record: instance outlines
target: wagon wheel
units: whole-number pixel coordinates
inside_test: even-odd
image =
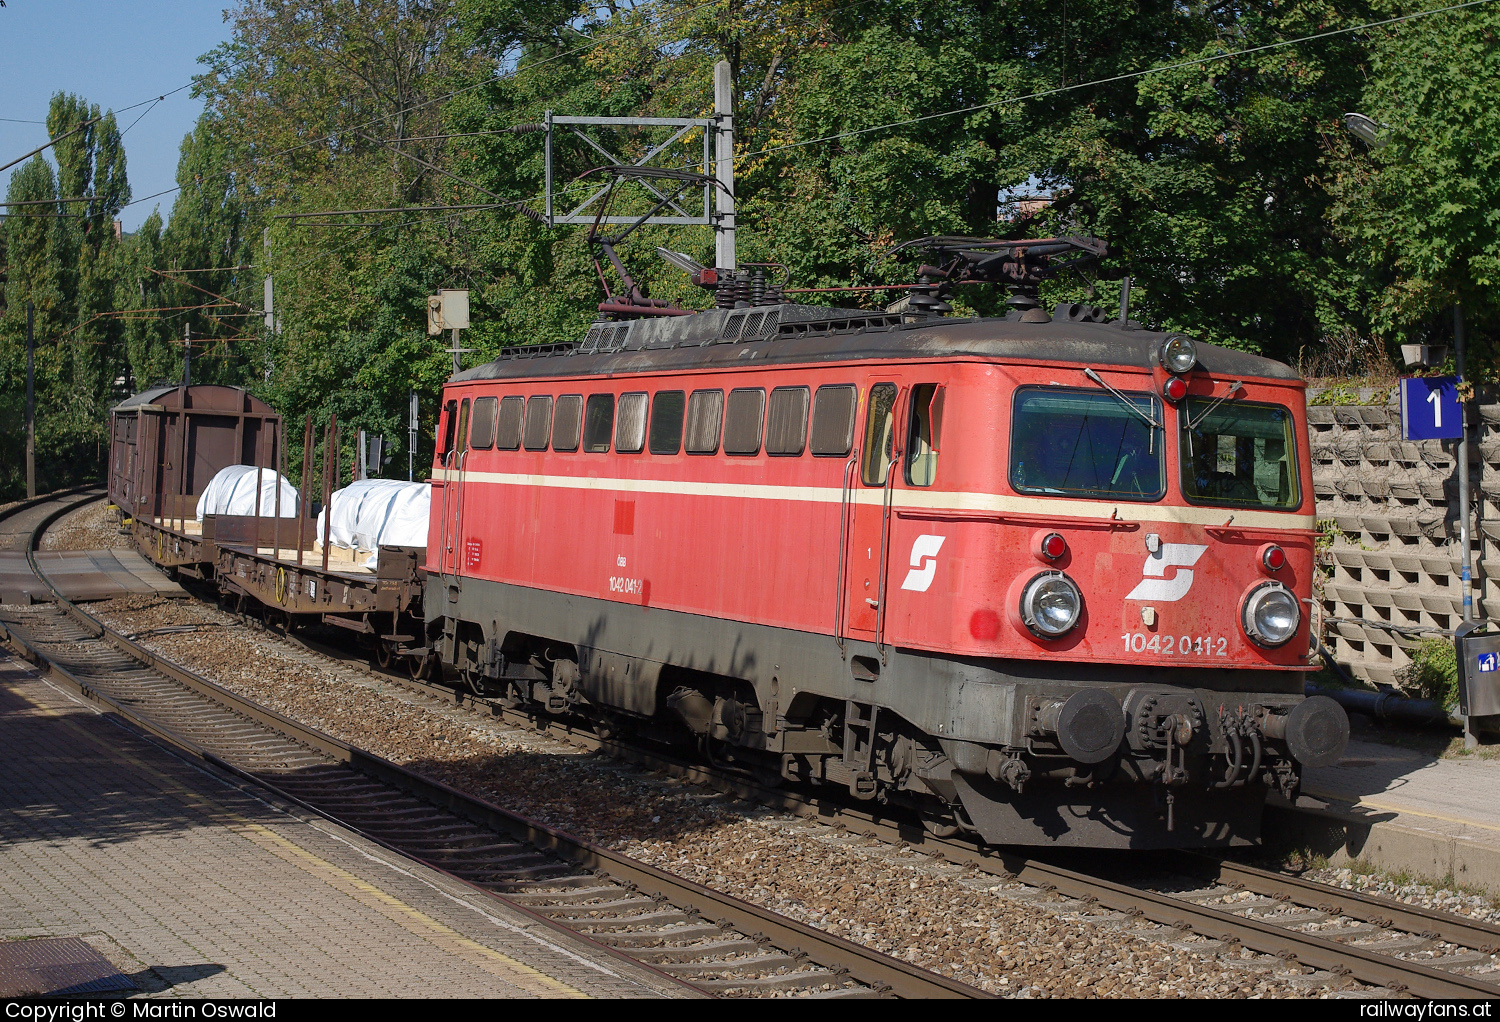
[[[408,657],[408,670],[412,680],[423,681],[428,680],[432,674],[433,656]]]
[[[394,656],[393,647],[388,641],[377,639],[373,654],[374,661],[377,667],[383,670],[389,670]]]

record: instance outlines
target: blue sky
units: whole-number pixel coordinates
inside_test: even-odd
[[[228,0],[7,0],[0,12],[0,130],[0,165],[47,142],[46,128],[44,122],[50,97],[57,91],[72,92],[101,107],[118,109],[148,100],[188,83],[202,68],[196,59],[230,36],[222,16]],[[128,176],[134,197],[141,198],[174,187],[179,146],[203,107],[186,89],[155,105],[124,137]],[[158,204],[165,218],[170,212],[174,193],[128,206],[121,215],[125,231],[135,230]],[[149,104],[118,116],[122,130],[149,108]],[[0,175],[0,193],[15,168]]]

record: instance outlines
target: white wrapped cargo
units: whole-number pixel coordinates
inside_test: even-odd
[[[252,516],[256,514],[257,474],[260,482],[260,514],[264,517],[275,517],[277,512],[276,498],[278,482],[281,494],[280,515],[284,518],[294,518],[298,515],[299,498],[298,489],[272,469],[258,469],[254,466],[236,465],[223,468],[211,480],[200,497],[196,509],[196,519],[201,523],[206,515],[233,515]]]
[[[431,488],[429,484],[384,480],[359,480],[331,494],[328,508],[319,515],[316,537],[319,543],[323,540],[325,516],[332,512],[328,522],[329,545],[372,552],[383,546],[425,547],[427,543]],[[366,566],[373,567],[376,560],[372,557]]]

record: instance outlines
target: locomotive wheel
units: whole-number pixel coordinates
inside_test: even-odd
[[[944,839],[954,837],[961,828],[950,814],[940,814],[925,810],[922,814],[922,823],[924,831],[936,838]]]

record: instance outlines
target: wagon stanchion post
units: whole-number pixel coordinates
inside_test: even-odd
[[[273,534],[274,558],[279,561],[281,551],[280,542],[281,498],[281,480],[285,469],[284,448],[284,431],[282,421],[279,417],[275,420],[274,437],[276,456],[276,471],[274,483],[275,487]]]
[[[185,378],[182,390],[181,407],[178,423],[180,436],[178,465],[177,466],[179,503],[177,509],[177,515],[173,516],[179,533],[185,534],[185,507],[188,495],[187,466],[189,388]]]
[[[336,413],[331,418],[326,436],[324,450],[323,497],[322,568],[326,573],[329,567],[330,551],[329,547],[331,532],[331,498],[333,489],[337,484],[338,461],[338,427]]]
[[[301,479],[301,497],[303,506],[299,509],[297,539],[297,562],[300,569],[304,562],[305,524],[309,509],[306,498],[311,480],[311,463],[313,436],[312,416],[308,414],[305,421],[303,452],[303,463]]]
[[[269,459],[269,453],[266,447],[266,430],[267,420],[262,417],[260,427],[257,431],[255,495],[254,516],[256,520],[254,538],[251,548],[258,552],[260,547],[260,523],[262,507],[263,474],[266,468],[266,464]]]

